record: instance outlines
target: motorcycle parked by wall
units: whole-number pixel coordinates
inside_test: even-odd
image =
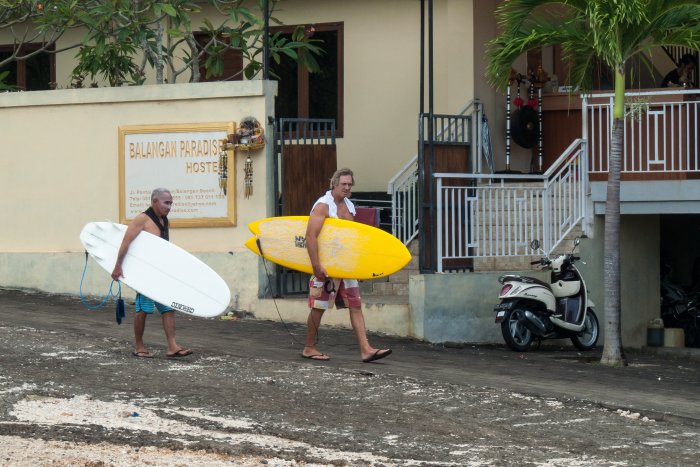
[[[531,262],[551,270],[550,283],[531,277],[509,274],[499,277],[499,281],[502,285],[499,295],[500,302],[495,307],[496,317],[495,322],[500,324],[503,337],[508,346],[513,350],[521,352],[527,351],[534,340],[569,338],[578,350],[590,350],[594,348],[599,336],[599,322],[593,309],[595,305],[588,299],[585,281],[574,264],[581,259],[573,253],[580,242],[578,236],[574,243],[574,250],[568,254],[560,254],[550,259],[546,254],[540,260]],[[530,246],[535,250],[539,249],[539,242],[535,239]]]
[[[671,278],[670,268],[666,266],[662,270],[660,283],[661,315],[665,327],[678,328],[682,328],[684,331],[686,347],[700,347],[700,290],[695,286],[688,294],[682,286],[673,282]]]

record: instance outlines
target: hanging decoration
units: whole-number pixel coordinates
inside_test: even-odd
[[[228,177],[228,152],[233,149],[233,143],[235,138],[235,134],[228,134],[226,140],[222,140],[221,149],[219,155],[218,171],[219,175],[219,186],[225,196],[227,195]]]
[[[222,141],[221,151],[219,154],[219,185],[225,196],[227,191],[229,155],[229,151],[235,150],[248,152],[246,158],[244,165],[244,195],[246,199],[253,195],[253,160],[251,156],[252,152],[264,148],[265,146],[264,130],[258,120],[253,117],[245,117],[240,123],[238,128],[234,133],[227,135],[227,139]]]
[[[263,148],[265,144],[264,137],[264,130],[258,120],[253,117],[246,117],[241,120],[239,127],[236,131],[237,141],[236,148],[244,150],[254,150]]]
[[[538,121],[537,113],[534,108],[537,108],[537,102],[534,98],[532,86],[527,77],[517,73],[514,78],[517,83],[517,88],[516,96],[513,100],[513,105],[517,108],[510,114],[511,126],[511,135],[514,142],[524,148],[528,149],[534,147],[537,139]],[[522,83],[528,83],[528,88],[526,92],[529,94],[527,102],[520,95]]]
[[[241,122],[236,134],[238,141],[236,148],[242,150],[247,151],[251,151],[263,148],[265,144],[264,139],[264,130],[258,120],[253,117],[245,117]],[[244,166],[244,195],[246,199],[253,195],[253,163],[249,152],[248,152]]]
[[[253,193],[253,175],[252,160],[249,154],[245,160],[244,174],[245,198],[249,198]]]

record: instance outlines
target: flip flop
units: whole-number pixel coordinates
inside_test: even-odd
[[[385,357],[386,357],[392,353],[392,349],[388,349],[383,353],[379,354],[381,353],[383,349],[378,349],[380,350],[375,351],[375,353],[369,357],[362,360],[365,363],[367,363],[381,359]]]
[[[167,353],[165,357],[172,358],[184,357],[192,354],[194,352],[190,349],[180,349],[174,353],[168,354]]]
[[[153,356],[150,352],[146,351],[141,351],[137,352],[135,351],[131,353],[134,357],[141,358],[153,358]]]
[[[331,358],[324,354],[315,354],[307,356],[302,354],[301,353],[301,357],[307,359],[318,361],[329,361],[330,359]]]

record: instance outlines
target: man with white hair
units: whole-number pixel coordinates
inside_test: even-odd
[[[353,204],[349,199],[354,181],[352,169],[345,168],[335,171],[330,182],[330,189],[325,195],[318,199],[312,208],[306,231],[306,245],[314,273],[309,282],[309,306],[311,310],[307,320],[307,335],[302,357],[325,362],[331,358],[316,349],[316,337],[324,311],[333,307],[334,300],[337,308],[349,308],[350,320],[358,342],[362,361],[366,363],[381,359],[391,354],[391,349],[376,349],[369,344],[366,332],[358,280],[327,277],[325,268],[320,262],[318,250],[318,237],[322,229],[325,219],[329,217],[349,220],[353,220],[356,212]]]
[[[145,211],[137,215],[128,226],[119,250],[117,260],[113,271],[111,275],[114,280],[118,280],[123,276],[122,263],[132,241],[138,236],[141,231],[145,231],[169,241],[169,224],[167,216],[171,209],[173,201],[170,191],[164,188],[156,188],[151,194],[151,206]],[[145,348],[143,337],[147,315],[153,313],[156,308],[160,312],[167,343],[166,357],[182,357],[193,354],[193,350],[181,348],[175,341],[175,323],[174,310],[170,307],[154,301],[148,297],[137,292],[136,299],[136,313],[134,319],[135,348],[132,353],[135,357],[146,358],[152,358],[153,354]]]

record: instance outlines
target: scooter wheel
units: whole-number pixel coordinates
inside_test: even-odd
[[[593,349],[596,345],[599,335],[599,323],[596,315],[592,309],[588,307],[584,321],[584,327],[582,331],[575,335],[571,336],[571,341],[578,350],[587,351]]]
[[[519,318],[523,315],[524,310],[520,309],[514,309],[507,312],[501,324],[501,329],[503,337],[508,347],[515,351],[522,352],[528,351],[534,339],[534,335],[532,333],[525,325],[521,323]]]

